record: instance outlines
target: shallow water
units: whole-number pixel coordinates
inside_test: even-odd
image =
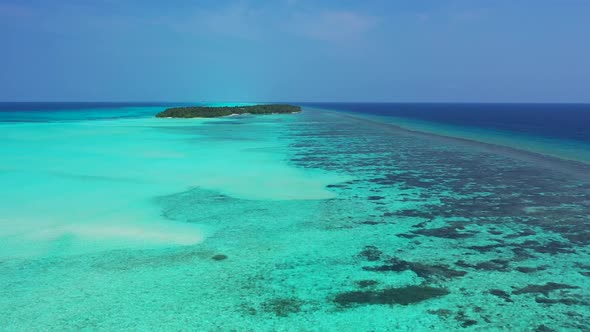
[[[476,104],[378,103],[308,103],[307,107],[322,110],[336,110],[341,113],[346,113],[356,117],[383,122],[406,129],[504,146],[569,160],[590,163],[590,131],[587,126],[590,121],[590,104]]]
[[[587,248],[590,241],[590,184],[586,179],[547,164],[533,163],[518,155],[416,133],[342,114],[309,110],[297,115],[249,116],[202,120],[178,120],[143,117],[83,121],[1,124],[0,151],[4,154],[0,174],[0,324],[6,330],[121,329],[238,331],[301,331],[352,330],[365,331],[484,330],[541,331],[546,328],[562,331],[587,329],[590,324],[590,262]]]

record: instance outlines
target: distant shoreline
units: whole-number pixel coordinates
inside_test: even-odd
[[[161,118],[211,118],[231,116],[246,114],[260,115],[279,114],[291,114],[301,112],[301,107],[287,104],[261,104],[263,105],[239,106],[223,106],[219,107],[205,106],[175,107],[169,108],[157,114],[156,117]]]

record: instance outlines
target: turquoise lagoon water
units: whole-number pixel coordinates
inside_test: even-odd
[[[81,330],[326,331],[552,331],[585,331],[590,324],[590,273],[589,245],[590,185],[586,178],[509,154],[402,130],[385,123],[343,113],[308,110],[296,115],[238,116],[219,119],[174,120],[152,118],[162,107],[144,107],[0,113],[0,184],[0,330]]]

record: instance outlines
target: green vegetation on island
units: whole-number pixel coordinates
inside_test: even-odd
[[[163,118],[209,118],[243,114],[274,114],[297,113],[301,111],[301,107],[285,104],[262,104],[264,105],[240,106],[226,106],[220,107],[202,106],[180,107],[169,108],[157,114],[156,117]]]

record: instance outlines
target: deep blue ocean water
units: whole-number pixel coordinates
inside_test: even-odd
[[[536,136],[590,142],[590,104],[472,104],[450,103],[310,103],[305,105],[321,108],[384,116],[393,116],[446,124],[507,131]]]

